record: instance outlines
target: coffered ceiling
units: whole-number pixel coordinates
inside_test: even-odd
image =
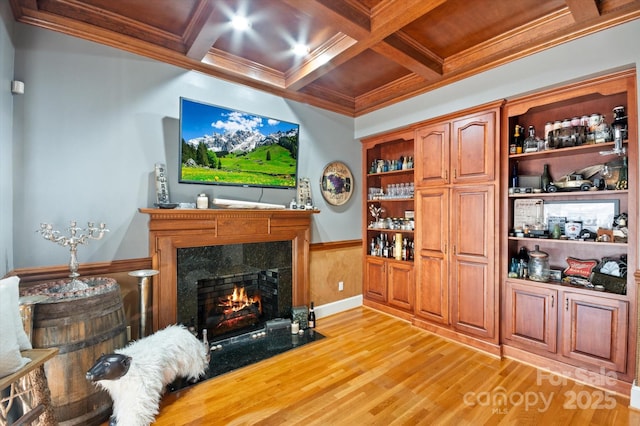
[[[511,61],[606,28],[636,19],[640,16],[640,0],[9,0],[16,20],[93,41],[262,90],[350,116],[358,116]],[[232,29],[230,21],[234,14],[245,16],[251,25],[245,32]],[[293,55],[292,46],[297,43],[309,45],[308,55]]]

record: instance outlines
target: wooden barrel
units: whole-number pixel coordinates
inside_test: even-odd
[[[85,297],[74,294],[72,298],[41,302],[35,305],[33,316],[33,329],[32,340],[34,348],[59,347],[59,354],[46,364],[45,368],[55,414],[60,425],[100,425],[111,415],[111,399],[108,393],[86,379],[86,373],[101,354],[111,352],[126,345],[126,322],[120,290],[115,280],[108,278],[99,278],[115,285],[104,286],[99,290],[90,290]]]

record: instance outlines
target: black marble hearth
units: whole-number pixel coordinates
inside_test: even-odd
[[[207,374],[196,383],[198,383],[226,373],[261,361],[271,357],[322,339],[325,337],[313,329],[307,329],[297,334],[291,334],[290,329],[280,329],[261,336],[256,336],[256,332],[249,333],[218,341],[212,344],[211,358]],[[178,380],[169,387],[169,391],[176,391],[195,384],[184,380]]]

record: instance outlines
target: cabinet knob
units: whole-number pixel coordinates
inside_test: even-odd
[[[551,308],[555,307],[554,306],[554,295],[551,295]]]

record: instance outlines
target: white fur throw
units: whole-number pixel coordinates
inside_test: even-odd
[[[99,370],[112,367],[108,362],[103,362],[103,368],[99,365],[103,355],[87,374],[87,378],[94,381],[109,393],[113,401],[113,413],[112,420],[119,426],[145,426],[153,422],[159,410],[159,403],[167,385],[179,377],[195,380],[202,376],[208,366],[207,359],[207,347],[183,326],[172,325],[149,336],[134,342],[124,348],[115,350],[115,353],[130,357],[130,365],[120,378],[105,379]]]

